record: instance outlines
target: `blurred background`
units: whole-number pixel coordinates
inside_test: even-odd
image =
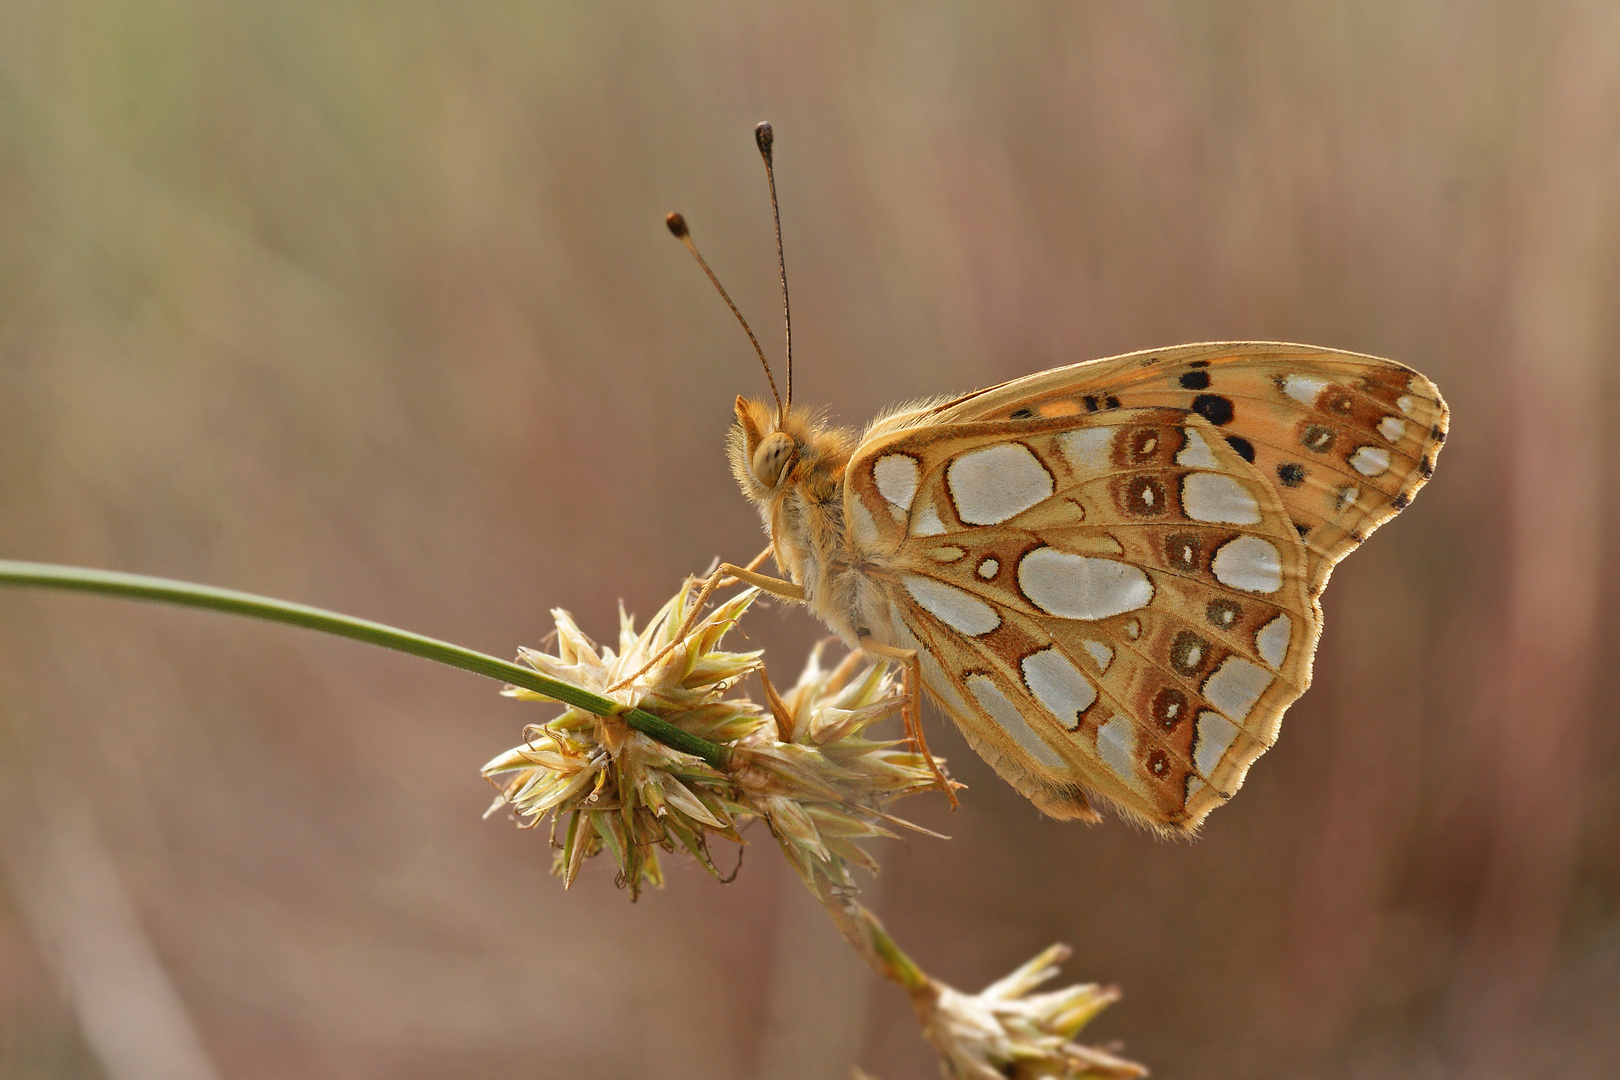
[[[934,715],[930,735],[970,786],[961,811],[908,807],[955,839],[889,842],[874,905],[928,971],[974,990],[1056,940],[1076,947],[1064,977],[1120,984],[1126,997],[1089,1031],[1169,1077],[1614,1077],[1620,1071],[1620,725],[1595,676],[1620,662],[1616,545],[1620,242],[1620,8],[1611,3],[1117,4],[419,3],[0,0],[0,555],[170,575],[333,607],[508,656],[545,635],[553,605],[608,639],[619,597],[643,618],[714,556],[745,561],[764,541],[722,460],[733,395],[766,391],[745,340],[661,220],[678,207],[769,349],[780,345],[768,199],[750,131],[772,119],[796,318],[797,396],[857,425],[897,399],[971,388],[1079,359],[1186,341],[1233,338],[1298,340],[1394,357],[1435,377],[1453,406],[1452,435],[1430,488],[1333,576],[1315,688],[1291,710],[1281,741],[1194,845],[1161,842],[1114,821],[1094,829],[1043,821]],[[884,1080],[937,1075],[901,993],[872,979],[807,905],[767,839],[727,888],[686,866],[633,907],[600,860],[568,894],[551,878],[545,838],[491,819],[478,767],[542,715],[467,674],[287,628],[96,598],[0,592],[0,1077],[845,1077],[854,1062]],[[822,631],[803,611],[753,615],[747,632],[790,670]]]

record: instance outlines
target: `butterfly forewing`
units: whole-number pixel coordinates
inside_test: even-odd
[[[846,506],[856,547],[872,555],[862,577],[883,595],[871,631],[880,642],[919,651],[925,683],[993,767],[1046,811],[1060,817],[1089,817],[1088,791],[1153,825],[1186,831],[1238,788],[1251,762],[1273,742],[1282,712],[1306,687],[1320,619],[1309,592],[1308,556],[1278,493],[1213,424],[1183,409],[1118,407],[1096,416],[1089,410],[972,422],[919,413],[911,424],[865,440],[845,471]]]
[[[1054,369],[959,398],[935,410],[929,420],[935,424],[1019,417],[1073,417],[1080,423],[1106,422],[1106,413],[1123,408],[1157,406],[1187,410],[1205,419],[1274,486],[1307,550],[1311,589],[1318,594],[1338,560],[1407,504],[1431,474],[1448,425],[1447,409],[1432,381],[1410,369],[1381,358],[1309,346],[1280,343],[1210,343],[1147,351]]]

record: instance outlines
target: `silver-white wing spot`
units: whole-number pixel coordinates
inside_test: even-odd
[[[1187,444],[1176,455],[1176,463],[1182,467],[1191,468],[1213,469],[1217,467],[1218,463],[1208,445],[1198,432],[1187,428],[1184,432]]]
[[[1114,658],[1114,650],[1106,644],[1100,641],[1087,639],[1082,642],[1084,648],[1091,657],[1097,664],[1100,671],[1106,673]]]
[[[936,561],[943,563],[950,563],[960,559],[967,553],[964,549],[951,545],[942,545],[928,550],[927,554]]]
[[[1196,768],[1206,776],[1210,776],[1235,738],[1238,728],[1234,723],[1218,713],[1206,710],[1200,713],[1197,720],[1193,757]]]
[[[1229,656],[1205,681],[1202,688],[1203,695],[1219,710],[1232,720],[1241,723],[1272,681],[1272,675],[1264,669],[1236,656]]]
[[[964,453],[951,462],[946,474],[947,485],[961,521],[977,525],[998,524],[1050,497],[1054,489],[1051,475],[1030,450],[1020,443],[1001,443]]]
[[[901,584],[917,603],[935,617],[960,633],[971,636],[986,634],[1000,626],[1000,617],[991,606],[968,592],[934,579],[915,575],[902,575]]]
[[[1107,469],[1110,463],[1110,446],[1118,429],[1111,427],[1083,428],[1066,433],[1059,437],[1059,446],[1071,469],[1078,473],[1101,471]]]
[[[1057,768],[1063,764],[1061,756],[1041,739],[1028,724],[1015,705],[987,675],[973,674],[966,678],[968,688],[985,712],[1025,751],[1049,767]]]
[[[1287,648],[1291,638],[1292,622],[1286,614],[1281,614],[1263,626],[1255,635],[1256,648],[1261,657],[1274,668],[1281,668],[1287,653]]]
[[[1260,509],[1255,498],[1243,485],[1233,478],[1219,473],[1207,472],[1196,472],[1185,475],[1182,485],[1182,507],[1188,517],[1196,521],[1238,524],[1257,524],[1261,519]]]
[[[1135,724],[1124,716],[1115,716],[1098,728],[1096,739],[1098,754],[1107,767],[1134,789],[1139,786],[1136,775],[1135,755],[1137,734]]]
[[[1378,430],[1380,434],[1392,443],[1397,442],[1403,436],[1406,426],[1406,421],[1391,416],[1383,418],[1378,425]]]
[[[994,578],[999,571],[1000,565],[998,560],[992,557],[983,560],[976,569],[978,576],[986,580]]]
[[[877,546],[881,540],[874,518],[861,501],[851,501],[850,506],[852,527],[857,547],[870,548]]]
[[[1284,377],[1281,386],[1283,393],[1302,404],[1309,406],[1314,405],[1317,397],[1329,384],[1328,380],[1318,377],[1293,374]]]
[[[880,495],[902,512],[908,511],[916,494],[919,476],[919,466],[915,459],[905,454],[889,454],[878,459],[873,466],[873,476]]]
[[[946,532],[946,527],[934,506],[928,504],[915,517],[910,532],[915,536],[933,536],[940,535]]]
[[[1389,468],[1389,453],[1388,449],[1364,446],[1357,449],[1347,462],[1361,474],[1370,477],[1378,476]]]
[[[1415,399],[1409,395],[1403,395],[1396,400],[1397,408],[1403,413],[1407,415],[1411,415],[1416,404]]]
[[[1081,714],[1095,702],[1097,695],[1095,687],[1068,659],[1058,648],[1052,647],[1032,653],[1022,659],[1021,668],[1026,688],[1063,726],[1072,730],[1079,726]]]
[[[1044,612],[1061,618],[1095,620],[1142,608],[1152,601],[1154,590],[1147,576],[1140,568],[1120,561],[1076,555],[1040,546],[1026,553],[1020,561],[1017,570],[1018,582],[1024,596]]]
[[[1239,536],[1221,546],[1216,552],[1212,560],[1211,568],[1217,580],[1230,587],[1256,593],[1274,593],[1282,587],[1281,557],[1276,547],[1268,541],[1254,536]]]

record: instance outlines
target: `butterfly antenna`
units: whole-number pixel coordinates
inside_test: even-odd
[[[782,399],[778,392],[771,370],[761,347],[749,325],[695,245],[683,216],[676,211],[666,215],[666,224],[671,233],[683,244],[696,260],[744,330],[753,346],[763,366],[778,408],[779,417],[785,417]]]
[[[774,177],[772,148],[774,136],[771,124],[767,121],[757,125],[755,130],[756,142],[763,159],[766,171],[772,207],[784,307],[784,316],[786,343],[787,393],[786,405],[791,408],[792,386],[791,316],[778,202]]]

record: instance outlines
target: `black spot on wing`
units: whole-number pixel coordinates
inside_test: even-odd
[[[1192,401],[1191,410],[1216,426],[1224,426],[1232,421],[1234,414],[1234,407],[1230,399],[1220,395],[1208,394],[1200,394]]]
[[[1240,456],[1250,463],[1255,461],[1255,449],[1250,441],[1240,436],[1228,435],[1225,440]]]
[[[1285,486],[1291,488],[1300,486],[1304,481],[1306,474],[1304,466],[1298,463],[1285,463],[1278,466],[1276,471],[1280,482]]]
[[[1200,390],[1207,389],[1210,384],[1210,378],[1207,372],[1200,370],[1185,373],[1180,376],[1179,383],[1183,389]]]

